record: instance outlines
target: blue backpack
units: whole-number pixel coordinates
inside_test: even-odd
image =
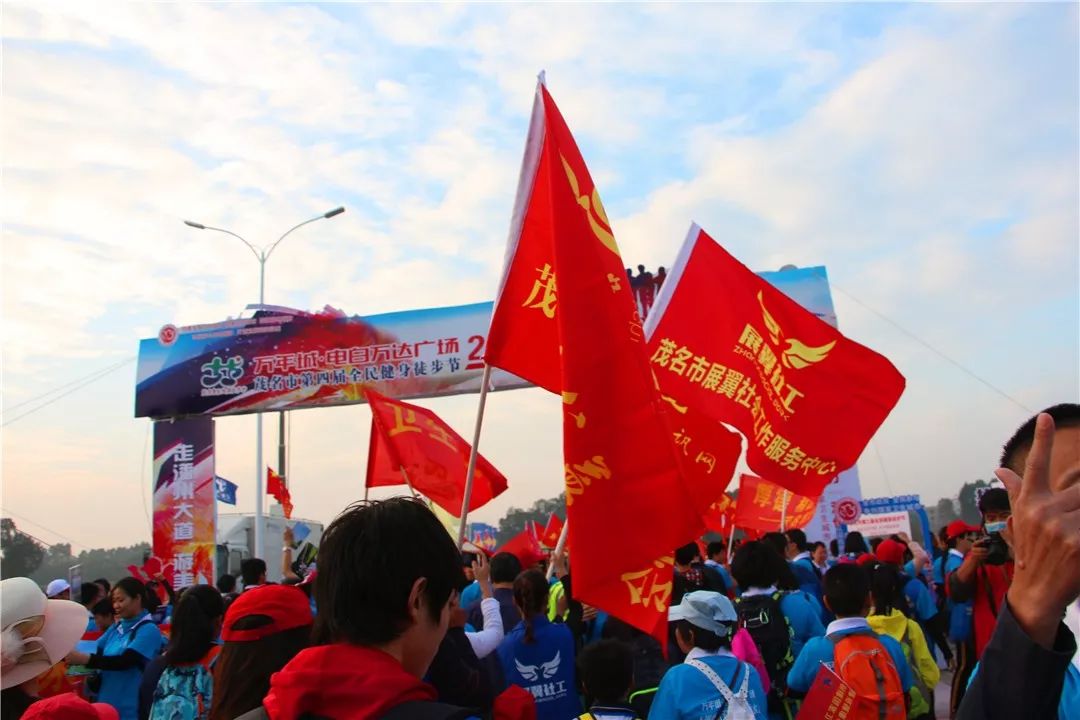
[[[176,665],[167,667],[161,676],[154,692],[149,720],[208,720],[210,715],[213,687],[212,668],[217,659],[221,649],[220,645],[214,645],[206,656],[198,663],[187,665]]]

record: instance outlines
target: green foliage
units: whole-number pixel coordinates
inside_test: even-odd
[[[557,497],[537,500],[529,509],[521,509],[514,507],[509,508],[505,516],[499,521],[497,537],[497,541],[500,546],[524,530],[529,522],[538,522],[542,526],[546,526],[548,520],[553,512],[565,521],[566,517],[565,492]]]
[[[970,524],[979,525],[982,521],[981,515],[978,509],[977,501],[978,491],[990,487],[990,483],[983,480],[977,480],[970,483],[965,483],[962,487],[959,494],[959,514],[961,519]]]
[[[134,546],[83,551],[76,556],[72,555],[70,546],[65,544],[51,546],[46,557],[39,567],[28,576],[43,586],[54,578],[67,578],[69,569],[76,564],[81,564],[81,576],[84,582],[103,577],[113,582],[129,575],[127,566],[132,565],[141,566],[145,557],[150,551],[150,546],[146,543],[141,543]]]
[[[9,518],[1,518],[0,523],[0,555],[3,559],[0,563],[0,577],[4,578],[28,576],[40,567],[45,556],[44,547],[33,538],[17,529],[14,521]]]

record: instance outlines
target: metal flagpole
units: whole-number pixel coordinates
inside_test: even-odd
[[[735,531],[735,527],[733,521],[731,529],[729,536],[727,557],[729,565],[732,559],[733,553],[733,543]]]
[[[465,538],[468,512],[473,488],[481,430],[492,369],[490,365],[485,363],[481,387],[478,409],[469,461],[468,465],[466,482],[460,516],[460,524],[457,541],[458,548],[462,548]]]
[[[780,523],[780,528],[781,532],[786,532],[786,514],[789,497],[789,491],[785,489],[783,492],[783,502]]]
[[[548,566],[546,576],[549,581],[552,577],[554,572],[554,560],[563,553],[568,536],[569,518],[563,525],[558,541],[552,553],[552,559]]]

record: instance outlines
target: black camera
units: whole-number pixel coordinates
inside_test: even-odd
[[[1007,544],[999,532],[992,532],[987,537],[980,540],[976,543],[977,546],[987,548],[987,555],[984,562],[989,565],[1003,565],[1008,560],[1009,548]]]

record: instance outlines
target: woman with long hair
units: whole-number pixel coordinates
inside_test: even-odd
[[[910,612],[903,586],[903,579],[898,569],[892,564],[880,563],[871,572],[871,585],[872,609],[867,619],[870,626],[877,634],[890,636],[899,642],[910,665],[916,681],[910,692],[911,705],[909,715],[914,720],[933,717],[934,703],[933,690],[940,678],[940,669],[930,653],[924,634],[918,622],[909,617]]]
[[[515,580],[513,586],[514,603],[521,615],[521,622],[506,635],[497,652],[508,683],[530,690],[535,697],[544,697],[544,702],[537,704],[537,720],[561,720],[579,715],[583,712],[576,687],[575,670],[575,643],[571,630],[563,623],[551,623],[547,617],[549,585],[543,573],[535,569],[522,572]]]
[[[139,695],[139,720],[162,716],[171,717],[174,709],[180,717],[192,716],[205,720],[209,715],[212,692],[212,668],[220,650],[217,640],[220,634],[225,610],[222,595],[209,585],[197,585],[189,588],[182,593],[172,615],[171,635],[164,654],[152,662],[144,673]]]
[[[122,720],[138,720],[139,689],[143,672],[148,665],[159,653],[165,640],[146,609],[148,588],[135,577],[126,577],[116,583],[111,592],[116,622],[98,639],[95,653],[91,655],[75,651],[68,656],[69,663],[85,665],[91,669],[99,671],[99,687],[96,700],[114,706]]]
[[[260,706],[269,689],[271,675],[279,671],[296,655],[310,644],[313,616],[307,596],[295,587],[280,585],[264,585],[247,590],[231,603],[225,615],[222,632],[223,648],[214,669],[214,692],[210,716],[212,720],[232,720]]]

